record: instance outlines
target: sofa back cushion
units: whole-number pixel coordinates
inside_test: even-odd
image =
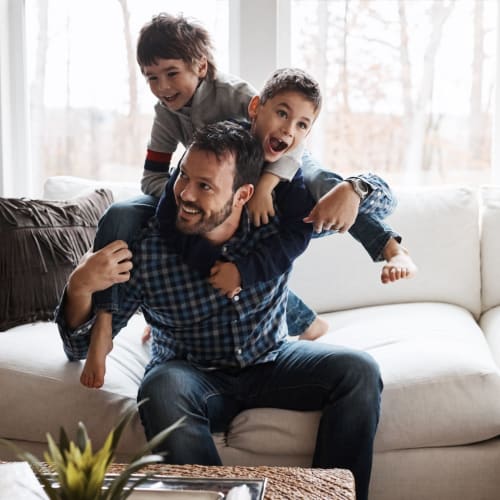
[[[500,305],[500,200],[500,186],[483,186],[480,193],[481,197],[482,222],[481,235],[481,263],[483,312]]]
[[[462,187],[435,187],[431,188],[401,188],[394,190],[399,202],[396,210],[386,221],[403,236],[402,244],[408,248],[419,269],[417,276],[411,279],[384,285],[380,282],[381,263],[373,263],[360,244],[348,234],[327,236],[313,240],[307,250],[296,262],[291,281],[291,288],[308,304],[320,312],[334,311],[366,306],[410,302],[444,302],[462,306],[478,316],[480,312],[480,265],[478,199],[476,190]],[[500,298],[500,285],[497,285],[498,294]]]

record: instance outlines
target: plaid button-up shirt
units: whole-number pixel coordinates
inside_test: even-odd
[[[244,212],[237,233],[221,247],[211,247],[211,255],[207,255],[207,242],[198,236],[185,235],[175,230],[167,236],[160,234],[157,218],[152,219],[134,251],[134,266],[130,280],[123,285],[120,311],[113,313],[113,337],[123,328],[137,309],[141,309],[147,322],[152,326],[152,358],[145,370],[171,359],[185,359],[203,369],[238,368],[275,359],[281,346],[286,340],[286,327],[285,314],[289,271],[279,277],[244,288],[234,299],[230,300],[212,287],[202,273],[185,262],[185,254],[213,261],[220,257],[232,261],[267,244],[266,239],[277,232],[277,222],[272,222],[259,228],[250,225],[248,217]],[[86,358],[90,337],[90,333],[95,317],[74,330],[68,330],[64,320],[64,295],[56,316],[65,352],[70,360]]]

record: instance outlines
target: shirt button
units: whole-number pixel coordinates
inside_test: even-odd
[[[237,355],[241,355],[242,354],[242,350],[243,349],[240,348],[236,349],[236,353]]]
[[[238,302],[240,298],[239,295],[235,295],[232,300],[235,302]]]
[[[228,249],[226,245],[225,244],[222,248],[222,254],[226,255],[225,254],[227,253]]]

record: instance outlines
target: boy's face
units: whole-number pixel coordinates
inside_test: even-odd
[[[152,92],[162,103],[164,106],[173,111],[177,111],[189,103],[195,92],[201,78],[205,76],[207,72],[207,63],[206,59],[197,62],[193,65],[189,65],[181,59],[160,59],[156,59],[156,63],[149,66],[142,67],[142,71],[146,78]]]
[[[304,141],[309,132],[318,113],[314,108],[314,104],[301,93],[293,91],[285,91],[274,96],[261,105],[258,95],[251,99],[249,106],[249,116],[252,121],[252,132],[261,140],[264,150],[265,160],[269,162],[275,162],[287,152]]]

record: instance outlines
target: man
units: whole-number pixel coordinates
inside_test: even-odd
[[[130,261],[131,253],[123,242],[115,242],[94,253],[77,267],[70,277],[57,317],[65,351],[70,360],[85,358],[90,341],[90,330],[94,320],[91,294],[116,282],[125,282],[121,311],[113,315],[113,336],[117,334],[139,306],[152,329],[152,356],[139,391],[138,400],[149,399],[139,410],[148,439],[185,415],[185,425],[170,436],[157,451],[168,450],[166,459],[169,463],[218,465],[222,464],[210,433],[225,431],[233,418],[245,408],[266,407],[322,412],[313,461],[313,467],[340,467],[352,470],[356,481],[357,499],[367,499],[374,438],[379,416],[381,383],[378,367],[367,353],[310,342],[287,342],[285,312],[289,271],[275,279],[251,285],[228,297],[211,286],[208,274],[215,260],[233,261],[266,245],[266,239],[276,235],[278,220],[257,228],[250,224],[245,205],[252,196],[263,161],[262,149],[257,139],[239,125],[223,122],[208,126],[196,133],[181,162],[173,189],[174,197],[163,197],[157,212],[134,249],[133,270]],[[285,197],[297,207],[296,216],[301,219],[310,211],[312,203],[299,175],[276,189],[276,197]],[[176,203],[175,216],[168,218],[163,208],[169,203]],[[311,226],[304,223],[301,229],[306,244],[311,235]],[[111,337],[100,340],[111,350]]]

